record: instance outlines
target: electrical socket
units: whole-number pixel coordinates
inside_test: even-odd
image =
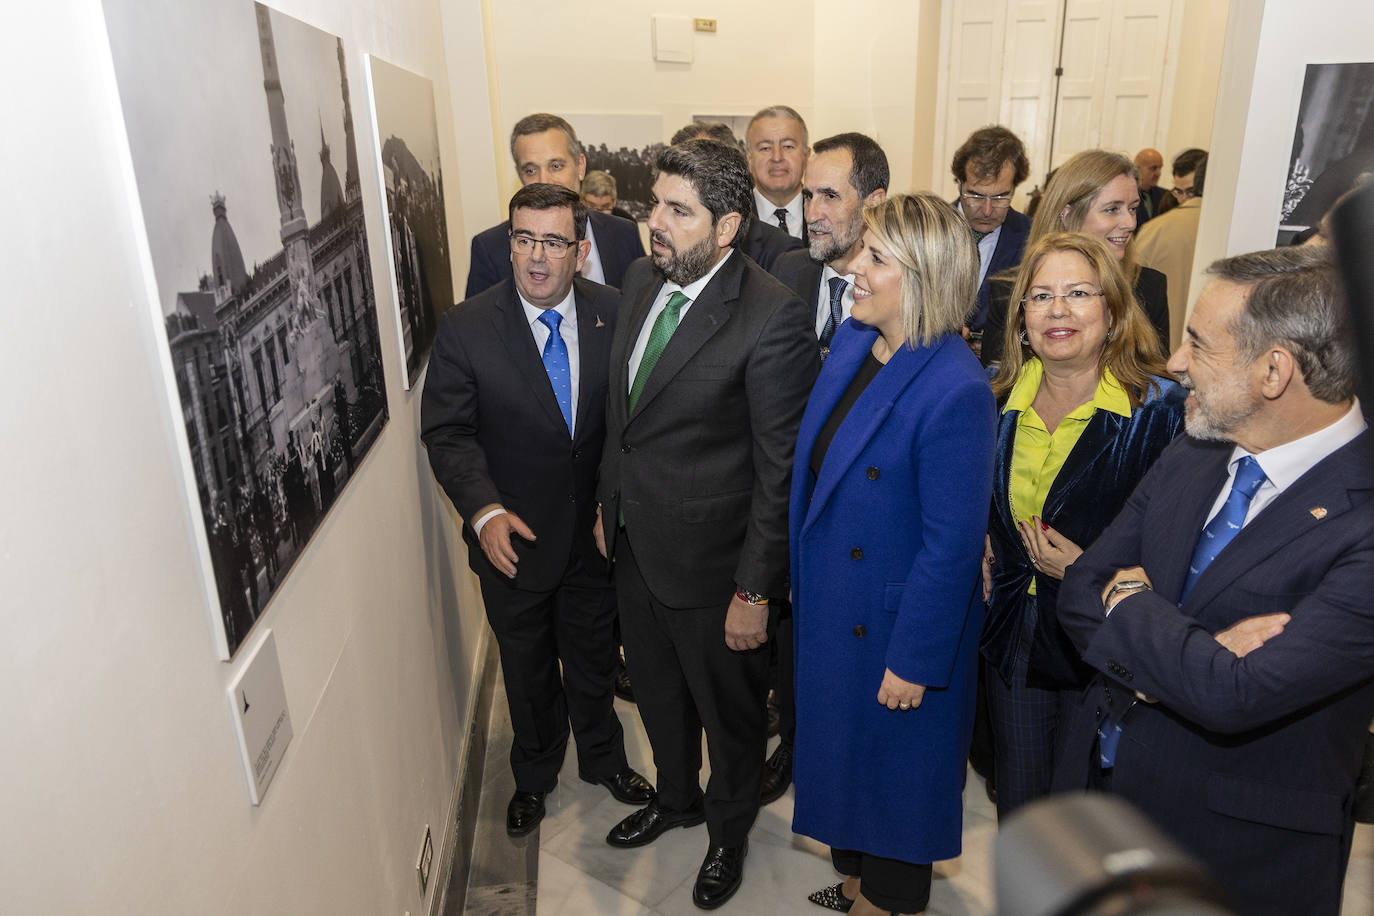
[[[422,896],[425,894],[431,870],[433,853],[430,827],[425,825],[421,846],[417,857],[416,870]]]
[[[715,33],[717,30],[717,20],[709,18],[694,18],[694,25],[695,31],[700,32]]]

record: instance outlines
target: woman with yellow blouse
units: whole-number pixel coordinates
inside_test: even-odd
[[[1011,292],[1014,310],[1004,332],[1002,363],[991,385],[1001,405],[984,582],[990,603],[980,645],[985,662],[985,688],[992,718],[999,817],[1049,792],[1060,716],[1091,675],[1058,625],[1055,606],[1064,571],[1113,519],[1154,460],[1183,427],[1184,389],[1166,377],[1159,340],[1116,259],[1100,239],[1080,233],[1056,233],[1043,236],[1026,251]]]

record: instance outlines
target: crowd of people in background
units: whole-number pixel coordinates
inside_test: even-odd
[[[581,776],[634,808],[605,837],[617,849],[641,848],[673,828],[708,827],[692,901],[703,910],[723,906],[739,888],[757,811],[793,788],[795,831],[828,845],[840,881],[810,894],[814,905],[858,915],[925,911],[935,861],[958,856],[969,760],[1002,817],[1057,792],[1105,790],[1127,798],[1209,868],[1237,913],[1336,915],[1353,831],[1352,801],[1374,706],[1374,449],[1358,402],[1348,309],[1324,244],[1245,254],[1211,264],[1200,292],[1191,283],[1208,156],[1191,148],[1173,158],[1168,192],[1159,151],[1081,150],[1053,171],[1024,214],[1013,203],[1032,168],[1021,140],[1001,125],[976,130],[952,157],[957,197],[891,189],[888,159],[874,139],[852,131],[813,141],[799,112],[777,104],[758,111],[740,145],[725,123],[689,123],[667,145],[628,164],[641,187],[617,189],[606,149],[583,149],[565,119],[541,112],[515,124],[510,149],[521,183],[503,223],[474,236],[466,300],[442,316],[422,400],[422,433],[436,477],[458,509],[501,656],[514,734],[507,833],[526,837],[538,827],[572,736]],[[655,758],[653,782],[628,766],[613,696],[622,660]],[[618,192],[647,201],[648,254],[635,224],[616,213]],[[711,774],[701,786],[703,733]]]

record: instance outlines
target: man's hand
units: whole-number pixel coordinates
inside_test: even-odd
[[[983,589],[983,599],[985,603],[989,600],[992,588],[992,566],[996,560],[991,545],[990,536],[985,536],[985,547],[983,553],[981,566]]]
[[[593,534],[595,545],[598,551],[604,558],[608,559],[603,526],[601,506],[597,506],[593,530]]]
[[[1292,618],[1288,613],[1274,613],[1246,618],[1215,634],[1216,641],[1231,652],[1238,658],[1242,658],[1282,632],[1285,626]]]
[[[886,669],[877,696],[878,703],[893,711],[907,711],[920,705],[926,690],[925,686],[909,682],[894,674],[890,669]]]
[[[1138,566],[1119,570],[1106,584],[1102,592],[1101,598],[1104,604],[1105,610],[1109,613],[1116,604],[1133,593],[1118,596],[1109,607],[1105,604],[1108,593],[1117,582],[1127,580],[1140,580],[1149,584],[1153,588],[1152,582],[1143,567]]]
[[[479,535],[479,542],[484,553],[490,563],[498,570],[509,578],[515,578],[518,557],[511,542],[512,534],[529,541],[535,541],[536,537],[524,522],[514,513],[508,511],[495,515],[486,521]]]
[[[768,605],[752,605],[735,595],[732,599],[728,608],[725,626],[725,642],[730,649],[737,651],[753,650],[767,642],[767,626],[769,611]]]
[[[1079,546],[1038,518],[1034,518],[1029,522],[1018,522],[1018,530],[1037,571],[1058,580],[1062,580],[1067,569],[1083,552]]]

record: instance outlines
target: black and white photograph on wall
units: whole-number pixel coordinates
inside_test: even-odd
[[[710,123],[723,123],[730,127],[741,149],[745,149],[746,132],[753,114],[739,115],[698,114],[692,117],[693,122]]]
[[[152,272],[148,282],[173,408],[210,607],[221,657],[232,658],[378,437],[388,417],[345,52],[341,39],[254,2],[186,4],[181,0],[105,0],[105,14]]]
[[[384,186],[383,205],[388,229],[389,265],[395,301],[398,337],[405,369],[405,387],[410,390],[418,380],[435,335],[440,314],[454,303],[453,285],[433,85],[430,80],[368,54],[369,98],[375,138],[374,153]]]
[[[657,114],[568,114],[566,118],[576,133],[587,160],[587,171],[607,171],[614,180],[616,199],[614,204],[639,222],[647,219],[649,211],[649,197],[652,186],[654,166],[658,153],[664,148],[662,116]]]
[[[1374,176],[1374,62],[1307,65],[1279,223],[1277,245],[1287,245],[1315,231],[1338,198]]]

